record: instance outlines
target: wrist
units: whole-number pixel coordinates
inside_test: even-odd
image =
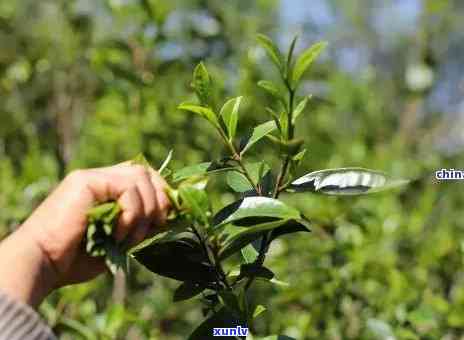
[[[0,290],[12,298],[32,306],[37,307],[48,294],[56,287],[57,275],[52,264],[37,242],[28,234],[24,228],[20,228],[3,241],[0,245]]]

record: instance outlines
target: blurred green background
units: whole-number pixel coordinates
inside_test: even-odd
[[[245,95],[239,128],[244,135],[252,125],[267,119],[264,107],[273,103],[255,84],[260,79],[278,77],[254,39],[258,31],[274,37],[285,50],[294,34],[300,34],[298,51],[323,38],[331,45],[306,78],[301,95],[311,93],[315,95],[296,132],[305,139],[310,152],[303,167],[307,171],[340,166],[361,166],[383,170],[396,176],[416,179],[403,191],[358,198],[331,198],[302,194],[285,198],[316,221],[320,228],[312,234],[289,236],[273,245],[267,264],[278,278],[291,284],[288,288],[259,287],[255,297],[269,308],[256,325],[261,335],[281,333],[300,339],[464,339],[464,184],[436,182],[433,171],[443,168],[462,168],[464,140],[464,39],[464,2],[456,0],[253,0],[6,0],[0,1],[0,236],[4,237],[21,223],[50,190],[70,169],[105,165],[126,160],[142,151],[154,165],[159,165],[170,149],[174,149],[174,169],[220,156],[222,151],[213,131],[203,121],[175,109],[178,103],[193,98],[189,85],[194,64],[204,59],[214,78],[221,99]],[[61,339],[184,339],[203,317],[196,300],[173,304],[170,297],[177,284],[134,266],[128,280],[105,275],[91,283],[60,289],[42,305],[41,312]],[[219,203],[232,200],[221,180],[214,180],[209,190]],[[274,162],[274,152],[264,142],[252,157]]]

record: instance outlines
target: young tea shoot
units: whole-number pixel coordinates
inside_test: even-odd
[[[274,106],[266,109],[270,119],[247,131],[240,130],[240,111],[243,98],[239,96],[226,101],[222,107],[214,107],[212,96],[214,84],[204,64],[200,63],[193,72],[192,87],[198,99],[197,103],[181,103],[178,109],[206,120],[217,133],[218,138],[228,152],[228,156],[173,171],[169,169],[170,153],[160,170],[170,185],[167,191],[173,207],[166,229],[130,251],[124,242],[116,243],[111,235],[121,211],[116,202],[107,202],[90,210],[86,249],[91,256],[104,256],[112,272],[121,267],[126,270],[128,255],[152,272],[180,282],[173,296],[175,302],[201,296],[205,319],[191,335],[189,340],[202,340],[211,338],[214,328],[247,327],[254,333],[254,320],[267,311],[263,304],[254,305],[249,298],[250,289],[257,280],[279,285],[286,284],[276,279],[272,270],[265,266],[266,254],[273,241],[288,234],[301,233],[303,238],[311,229],[310,220],[299,211],[279,199],[282,193],[293,194],[358,195],[381,191],[402,185],[407,181],[392,179],[384,172],[354,167],[310,171],[305,175],[294,178],[306,153],[303,139],[295,135],[296,119],[306,113],[312,95],[299,92],[301,81],[326,46],[325,42],[316,43],[297,56],[293,54],[298,39],[293,40],[286,56],[267,36],[259,35],[257,40],[280,75],[281,85],[266,79],[259,81],[257,85],[274,99]],[[236,200],[217,211],[213,211],[207,189],[208,178],[212,175],[224,176],[229,187],[236,194]],[[280,155],[281,161],[278,169],[273,169],[263,161],[259,162],[248,160],[248,152],[259,143],[267,143],[271,149]],[[230,270],[229,259],[236,254],[241,258],[241,264]],[[252,339],[292,339],[281,335],[260,338],[255,335]],[[143,157],[137,157],[136,163],[150,166]]]

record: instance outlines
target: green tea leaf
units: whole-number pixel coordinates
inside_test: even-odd
[[[292,122],[294,125],[297,119],[304,110],[306,106],[308,101],[311,97],[312,96],[308,96],[301,100],[295,109],[293,113],[292,120]]]
[[[290,79],[291,77],[292,67],[293,55],[297,40],[298,40],[298,36],[296,35],[292,41],[290,45],[289,51],[287,55],[287,71],[286,69],[287,75],[287,79]]]
[[[178,109],[188,111],[199,115],[209,121],[212,125],[218,129],[221,129],[219,122],[216,115],[210,108],[196,105],[195,104],[183,103],[178,106]]]
[[[114,219],[118,216],[121,211],[119,204],[115,202],[108,202],[96,206],[90,209],[87,214],[88,218],[90,222],[96,222],[100,220],[104,223],[108,224],[112,223]]]
[[[297,59],[294,66],[291,81],[294,88],[298,83],[305,72],[324,49],[326,48],[327,44],[326,42],[320,42],[313,45],[302,53]]]
[[[332,195],[354,195],[365,194],[382,191],[401,186],[406,184],[410,181],[399,179],[392,179],[386,173],[368,169],[353,167],[347,167],[349,168],[329,169],[312,172],[299,178],[291,183],[290,190],[301,192],[315,192]]]
[[[238,121],[238,113],[242,98],[243,97],[239,97],[228,100],[224,105],[221,110],[220,114],[227,128],[229,138],[230,142],[235,137]]]
[[[283,68],[283,58],[278,48],[273,42],[270,38],[262,34],[258,34],[257,39],[259,43],[265,50],[268,56],[275,65],[277,66],[278,70],[282,72]]]
[[[225,235],[225,240],[222,248],[220,252],[220,256],[221,260],[226,258],[240,250],[243,257],[246,263],[253,263],[257,258],[260,245],[253,243],[258,241],[271,230],[269,241],[268,239],[269,244],[275,239],[284,235],[297,232],[310,232],[309,223],[303,219],[279,220],[274,220],[267,221],[250,221],[251,226],[245,227],[241,227],[234,225],[227,226],[222,233]]]
[[[272,109],[268,107],[266,107],[266,111],[270,114],[274,121],[279,131],[282,132],[282,128],[280,122],[280,118],[278,114]]]
[[[293,157],[292,159],[295,161],[300,162],[304,157],[307,151],[307,149],[304,149],[302,150],[294,156]]]
[[[228,172],[226,177],[226,181],[229,187],[233,189],[236,192],[244,192],[248,191],[253,190],[253,186],[248,180],[245,175],[237,171],[232,171],[234,172]]]
[[[244,219],[256,217],[261,217],[283,219],[300,219],[300,212],[294,208],[287,205],[281,201],[276,199],[265,197],[256,196],[254,197],[247,197],[237,201],[221,209],[214,217],[213,222],[216,227],[219,227],[228,223],[237,222]]]
[[[210,162],[203,162],[205,163],[201,163],[194,165],[188,166],[179,170],[175,172],[174,173],[172,179],[173,182],[177,182],[194,176],[201,176],[206,174],[208,170],[212,163]]]
[[[225,163],[215,162],[205,162],[194,165],[188,166],[177,171],[173,173],[172,180],[174,182],[178,182],[192,177],[203,176],[205,175],[223,171],[229,171],[235,168]]]
[[[166,158],[160,167],[158,171],[162,177],[165,173],[170,162],[172,158],[173,152],[173,150],[170,150]]]
[[[135,259],[153,273],[180,281],[186,281],[203,285],[216,281],[215,269],[208,263],[209,262],[199,243],[189,238],[184,237],[177,240],[167,241],[159,241],[153,242],[145,247],[134,252],[132,255]]]
[[[175,291],[173,297],[173,302],[177,302],[187,300],[192,298],[196,296],[206,289],[205,288],[205,287],[201,285],[188,282],[183,282]]]
[[[251,263],[255,262],[259,254],[254,247],[250,244],[248,245],[247,245],[241,249],[241,253],[243,258],[246,263]]]
[[[236,227],[237,231],[231,236],[226,240],[222,248],[219,253],[219,259],[223,260],[227,258],[249,244],[258,239],[262,237],[265,233],[277,228],[287,223],[289,220],[275,220],[275,221],[263,223],[250,227]]]
[[[211,88],[211,80],[208,72],[206,68],[202,62],[198,64],[194,70],[193,77],[192,87],[193,87],[199,100],[202,105],[207,106],[210,104]]]
[[[181,186],[179,189],[179,194],[182,200],[182,206],[184,211],[188,211],[193,217],[195,220],[200,221],[204,225],[209,225],[208,217],[208,213],[210,210],[210,206],[207,194],[204,190],[199,190],[194,187],[190,186]]]
[[[93,329],[91,327],[87,326],[76,320],[70,318],[63,315],[61,315],[59,319],[59,322],[60,326],[64,326],[80,335],[79,339],[94,340],[99,340]]]
[[[261,80],[256,84],[260,87],[266,91],[272,96],[281,102],[284,106],[284,108],[287,104],[287,103],[286,99],[282,92],[273,82],[265,80]]]
[[[249,149],[257,142],[264,137],[276,129],[276,123],[273,121],[268,121],[268,122],[261,124],[254,128],[252,133],[246,144],[243,148],[240,153],[242,155]]]
[[[254,189],[254,186],[252,185],[244,174],[238,171],[231,171],[227,173],[226,181],[228,185],[236,192],[246,192]],[[245,164],[245,166],[255,186],[269,171],[270,169],[266,163],[262,162]]]
[[[252,318],[254,319],[258,317],[260,315],[265,311],[266,311],[266,308],[262,305],[257,305],[253,312]]]

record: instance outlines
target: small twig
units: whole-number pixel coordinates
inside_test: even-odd
[[[209,255],[209,251],[207,243],[204,241],[201,235],[195,227],[193,224],[191,227],[193,231],[193,232],[201,244],[206,257],[210,263],[215,269],[217,282],[218,286],[220,286],[224,285],[228,288],[228,283],[223,281],[223,279],[217,265],[216,266],[216,261],[212,262]]]
[[[234,145],[234,144],[229,141],[222,130],[220,128],[216,128],[221,137],[224,143],[229,149],[232,155],[232,159],[237,162],[237,163],[243,172],[244,175],[250,184],[255,190],[260,196],[261,194],[261,190],[257,184],[252,180],[251,176],[243,163],[241,155],[239,154]]]

